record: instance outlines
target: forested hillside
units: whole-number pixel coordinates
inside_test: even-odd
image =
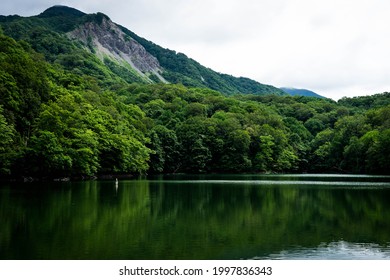
[[[101,13],[93,14],[86,14],[73,8],[62,6],[53,6],[37,16],[30,17],[8,16],[0,16],[0,25],[6,35],[18,40],[26,40],[35,51],[43,54],[48,61],[59,64],[77,74],[88,74],[99,78],[102,84],[107,85],[108,81],[120,82],[118,81],[145,83],[166,82],[213,89],[229,94],[243,93],[284,95],[284,91],[269,85],[265,85],[251,79],[218,73],[189,58],[184,54],[164,48],[139,36],[127,29],[112,22],[107,15]],[[150,63],[151,59],[156,61],[153,68],[140,66]]]
[[[244,94],[230,95],[204,87],[189,87],[182,84],[150,84],[126,80],[125,68],[117,68],[123,74],[117,75],[91,53],[86,51],[55,33],[37,33],[37,38],[20,36],[18,41],[6,35],[0,29],[0,178],[37,178],[88,177],[109,174],[119,174],[228,172],[232,173],[249,172],[325,172],[390,174],[390,92],[366,97],[344,98],[336,102],[331,100],[306,97]]]

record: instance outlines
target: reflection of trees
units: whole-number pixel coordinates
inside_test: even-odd
[[[390,221],[390,207],[388,203],[389,190],[349,189],[341,187],[330,188],[320,185],[313,186],[301,185],[261,185],[177,183],[143,180],[120,182],[117,192],[112,182],[100,182],[76,183],[54,187],[29,190],[26,186],[21,189],[26,194],[19,196],[11,195],[11,191],[2,191],[0,198],[0,217],[2,221],[0,244],[5,251],[0,252],[0,258],[89,259],[205,259],[263,256],[296,246],[315,247],[324,242],[343,240],[354,242],[372,242],[384,245],[389,243]]]

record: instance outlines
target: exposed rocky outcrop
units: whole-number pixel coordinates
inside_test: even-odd
[[[103,61],[105,57],[112,59],[125,66],[128,64],[133,69],[137,71],[139,75],[148,80],[148,74],[155,74],[161,81],[165,82],[164,78],[160,75],[162,69],[157,59],[149,53],[147,52],[145,48],[132,38],[124,33],[121,29],[106,16],[100,15],[99,20],[94,20],[88,21],[72,31],[67,33],[70,38],[79,40],[90,49],[93,49],[96,55]]]

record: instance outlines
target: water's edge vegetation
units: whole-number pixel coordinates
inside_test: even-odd
[[[390,174],[390,92],[367,97],[343,98],[337,102],[327,99],[291,96],[237,94],[228,96],[210,89],[187,87],[180,84],[145,84],[129,83],[114,77],[110,80],[98,61],[81,55],[76,57],[64,54],[51,61],[23,40],[16,41],[0,32],[0,175],[1,179],[20,178],[35,178],[90,177],[114,174],[195,173],[294,172],[333,172],[363,174]],[[52,38],[53,45],[60,46],[61,38]],[[78,57],[80,65],[73,65]]]

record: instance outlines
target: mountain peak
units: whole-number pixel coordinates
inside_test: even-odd
[[[81,24],[88,22],[95,22],[101,24],[106,20],[110,21],[110,18],[106,15],[100,12],[92,14],[87,14],[76,9],[71,7],[60,5],[55,5],[46,10],[37,16],[46,20],[56,29],[64,32],[68,32],[74,29]]]
[[[64,16],[81,17],[85,15],[86,14],[74,8],[62,5],[56,5],[47,9],[38,16],[41,17],[45,18],[59,16]]]

